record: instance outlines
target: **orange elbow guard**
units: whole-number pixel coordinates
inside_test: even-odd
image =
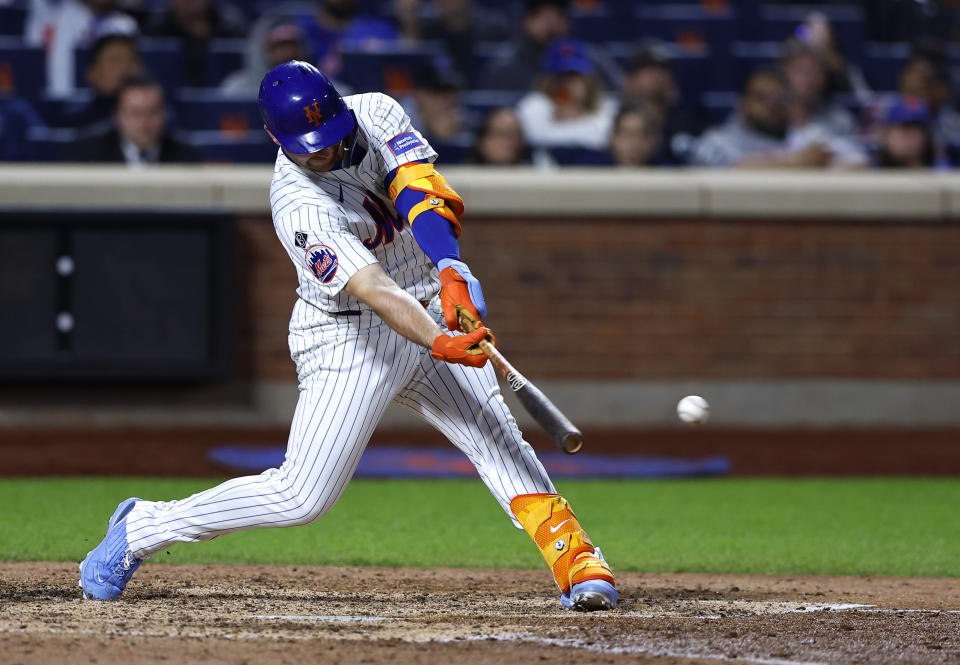
[[[399,167],[393,180],[389,186],[389,195],[395,206],[399,196],[404,189],[423,193],[423,200],[413,206],[406,214],[408,220],[412,225],[417,216],[428,210],[432,210],[444,217],[454,226],[455,234],[459,238],[461,231],[459,217],[464,213],[465,207],[462,198],[447,183],[444,177],[436,172],[432,164],[418,163],[410,163]]]

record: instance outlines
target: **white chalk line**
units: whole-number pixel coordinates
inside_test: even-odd
[[[398,620],[398,617],[368,616],[336,615],[248,615],[249,618],[268,620],[314,621],[319,622],[339,623],[364,622],[377,622]]]
[[[960,610],[932,609],[900,609],[878,608],[871,606],[866,606],[870,609],[859,610],[866,613],[878,613],[901,614],[911,613],[932,614],[960,614]]]
[[[830,603],[806,604],[793,601],[768,603],[753,601],[742,601],[702,600],[695,603],[703,605],[711,605],[720,604],[735,610],[742,607],[748,608],[752,616],[811,613],[825,611],[848,611],[853,610],[872,611],[873,605],[849,603]],[[309,615],[287,614],[289,615],[248,615],[248,618],[267,620],[289,620],[327,622],[367,622],[416,620],[418,615],[396,616]],[[597,612],[589,615],[591,621],[610,619],[620,620],[625,618],[717,620],[730,617],[719,614],[685,614],[655,613],[636,611],[620,611],[618,612]],[[542,619],[550,618],[565,619],[580,618],[587,615],[569,611],[555,613],[541,613],[536,616]],[[467,617],[484,617],[491,615],[487,612],[458,612],[450,616]],[[935,612],[938,610],[906,610],[912,612]],[[523,618],[501,614],[499,618]],[[767,605],[757,609],[758,604]]]
[[[770,603],[770,607],[754,613],[758,615],[776,614],[809,613],[828,611],[848,611],[852,610],[867,611],[876,606],[868,604],[848,603],[804,603],[797,601],[787,601],[778,603]],[[715,604],[727,606],[740,604],[753,607],[764,602],[760,601],[738,601],[716,600],[700,600],[698,604]],[[782,609],[775,609],[776,605],[781,605]]]
[[[215,633],[164,631],[146,631],[107,629],[100,630],[88,629],[74,629],[48,628],[0,628],[0,633],[74,635],[83,635],[133,637],[191,638],[204,639],[251,640],[266,640],[270,641],[289,640],[316,640],[316,636],[280,635],[266,635],[255,633]]]
[[[745,657],[731,658],[721,654],[702,653],[691,650],[684,651],[649,648],[638,646],[607,647],[571,639],[547,638],[521,633],[510,633],[441,638],[404,639],[403,641],[418,644],[492,640],[535,643],[550,646],[571,646],[600,653],[631,655],[644,655],[658,657],[693,658],[708,660],[733,661],[763,665],[830,665],[822,662]],[[305,635],[265,635],[253,633],[213,634],[190,632],[163,632],[157,631],[70,629],[48,628],[0,628],[0,633],[110,636],[133,637],[188,638],[205,639],[214,638],[230,640],[305,641],[331,638]]]
[[[630,655],[638,655],[656,657],[683,658],[724,661],[722,662],[754,663],[758,665],[829,665],[828,663],[817,661],[801,661],[740,655],[733,657],[710,652],[699,652],[693,649],[680,650],[634,646],[623,646],[611,647],[587,643],[581,640],[568,638],[547,638],[521,633],[481,636],[472,636],[465,638],[447,638],[441,641],[487,640],[489,639],[506,641],[529,642],[551,646],[570,647],[607,654]]]
[[[758,665],[829,665],[814,661],[800,661],[739,654],[736,658],[716,653],[651,647],[639,645],[620,646],[591,644],[572,638],[549,638],[527,633],[504,633],[498,634],[408,639],[403,641],[417,643],[498,640],[535,643],[550,646],[573,647],[601,653],[712,660],[728,662],[754,663]],[[328,638],[311,635],[267,635],[260,633],[208,633],[192,631],[147,631],[108,629],[90,629],[41,627],[33,628],[12,628],[0,627],[0,633],[28,634],[75,635],[211,639],[262,641],[279,641],[283,640],[304,641]],[[878,608],[873,605],[847,603],[806,604],[800,607],[768,608],[752,615],[820,612],[906,614],[960,614],[960,610]],[[367,623],[416,620],[417,617],[360,616],[354,615],[248,615],[249,618],[267,620],[313,621],[319,623]],[[592,613],[591,620],[598,618],[720,619],[721,615],[691,616],[675,616],[634,612]],[[731,605],[756,605],[751,601],[698,601],[704,604],[711,603]],[[563,618],[583,616],[567,612],[555,616]],[[548,618],[552,615],[538,615],[539,618]]]

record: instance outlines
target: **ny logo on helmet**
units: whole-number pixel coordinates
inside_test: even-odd
[[[312,106],[307,106],[303,107],[308,121],[319,127],[322,123],[322,118],[323,116],[319,108],[319,101],[314,101]]]

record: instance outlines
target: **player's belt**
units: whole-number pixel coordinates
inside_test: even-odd
[[[362,310],[340,310],[342,311],[330,312],[330,316],[358,316],[362,314]],[[426,300],[424,301],[420,301],[421,305],[425,308],[429,308],[430,300]]]

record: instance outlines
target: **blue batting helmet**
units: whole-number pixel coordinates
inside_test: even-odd
[[[355,127],[354,113],[348,108],[328,77],[311,64],[301,61],[289,61],[274,68],[263,77],[259,92],[259,107],[264,123],[286,151],[295,154],[309,154],[336,144],[351,134]]]

